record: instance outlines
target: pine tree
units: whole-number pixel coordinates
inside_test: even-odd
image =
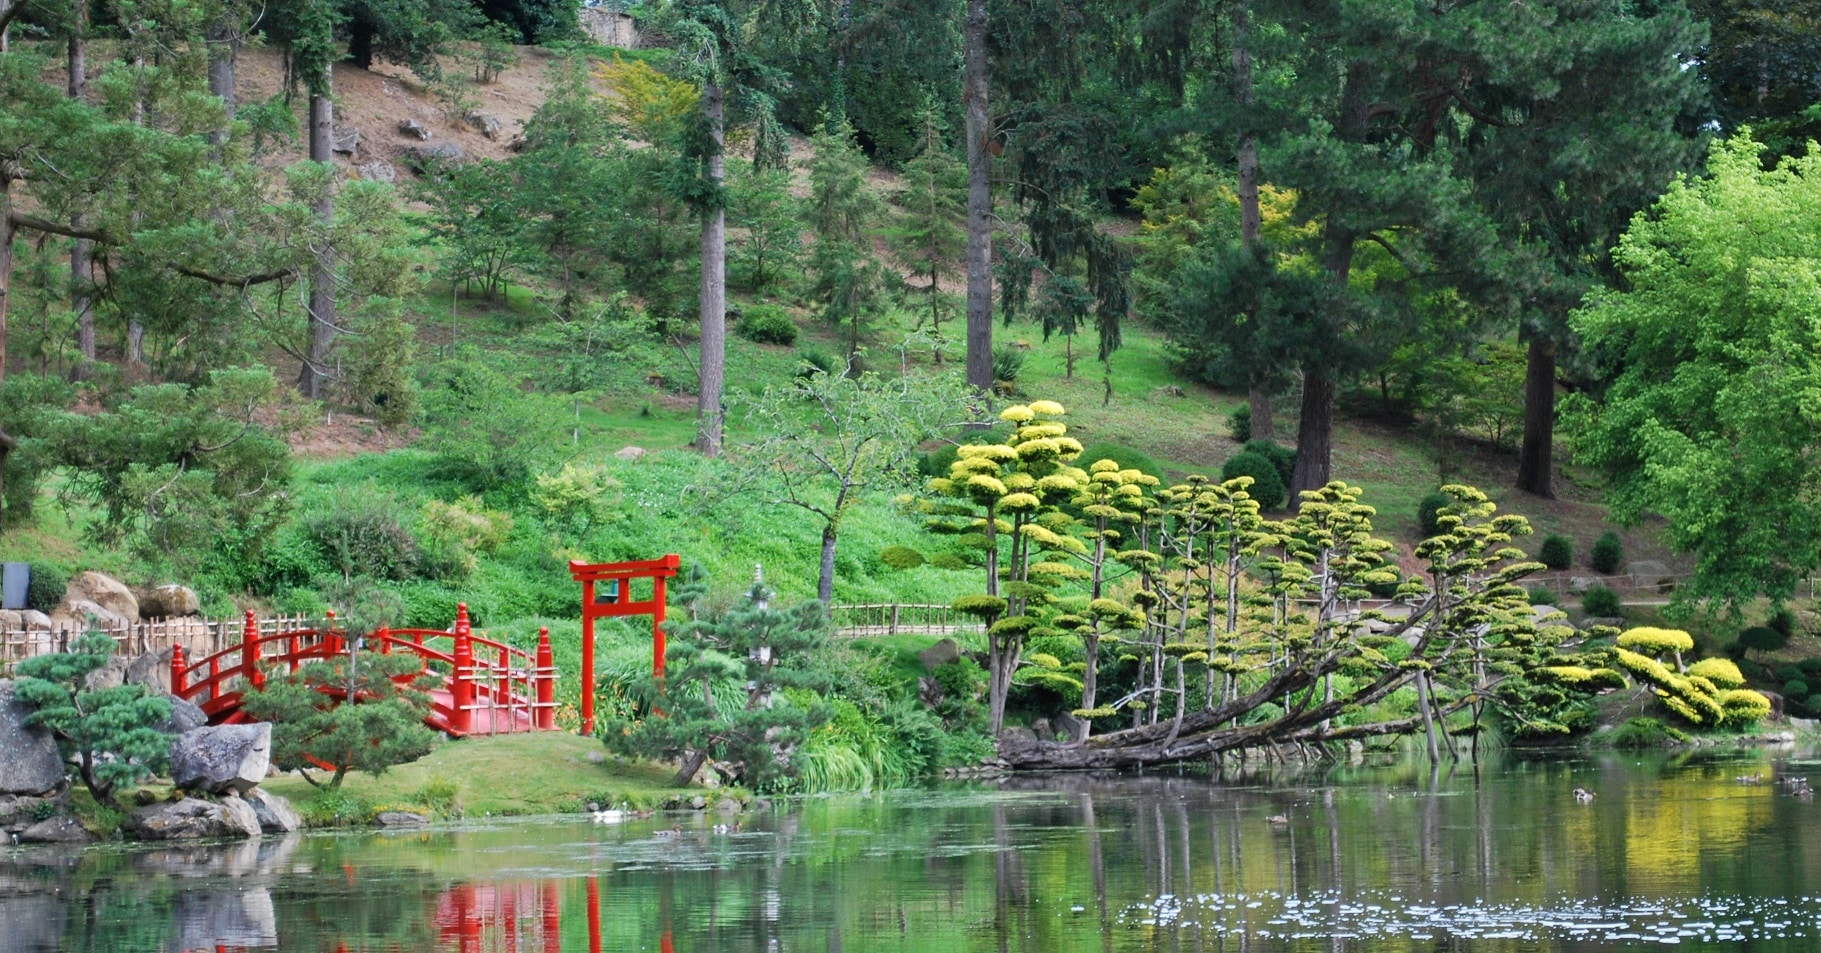
[[[881,211],[881,203],[865,182],[869,165],[853,140],[851,128],[844,123],[825,127],[813,138],[814,156],[808,164],[810,191],[806,210],[816,240],[809,259],[813,292],[823,305],[823,318],[831,324],[848,326],[850,360],[857,351],[868,312],[872,309],[886,281],[885,269],[871,256],[870,232]]]
[[[942,350],[941,322],[944,310],[941,281],[961,272],[966,252],[966,167],[945,147],[941,115],[932,107],[926,106],[920,118],[921,132],[919,152],[904,168],[905,187],[896,198],[902,213],[890,235],[895,257],[924,286],[930,327],[936,340],[935,358],[940,363]]]
[[[116,648],[112,637],[92,632],[78,640],[70,651],[38,656],[21,662],[15,667],[17,698],[34,709],[27,723],[50,730],[66,759],[73,763],[77,775],[98,803],[119,810],[116,793],[122,788],[155,775],[164,768],[171,737],[155,728],[171,716],[168,700],[148,694],[143,686],[129,683],[101,689],[87,688],[87,676],[104,666]]]
[[[742,783],[755,788],[771,785],[790,772],[789,751],[830,716],[829,706],[814,694],[828,689],[828,679],[810,665],[813,654],[827,637],[829,626],[825,605],[812,600],[783,610],[771,608],[772,593],[758,572],[742,606],[711,614],[702,613],[709,588],[699,567],[695,567],[675,591],[677,600],[688,607],[688,621],[671,624],[664,676],[643,679],[633,685],[632,694],[641,705],[642,715],[608,723],[603,737],[609,747],[624,753],[679,762],[675,784],[688,784],[710,758],[736,766]]]

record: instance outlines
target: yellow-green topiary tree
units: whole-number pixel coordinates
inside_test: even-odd
[[[1621,634],[1613,654],[1618,666],[1649,685],[1664,708],[1695,727],[1744,727],[1762,720],[1772,711],[1769,699],[1759,693],[1741,688],[1745,681],[1734,663],[1725,659],[1704,659],[1685,669],[1680,654],[1693,649],[1693,638],[1685,631],[1640,626]],[[1675,661],[1674,670],[1656,657],[1669,653]]]

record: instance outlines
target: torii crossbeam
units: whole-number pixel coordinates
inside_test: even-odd
[[[581,708],[582,732],[591,736],[595,727],[594,623],[596,619],[649,614],[653,620],[653,673],[661,677],[664,673],[666,640],[663,628],[667,598],[667,581],[678,573],[681,558],[675,553],[656,560],[609,563],[569,562],[572,577],[583,585],[581,666],[582,686]],[[647,579],[651,581],[649,598],[637,598],[644,593],[635,593],[633,582]]]

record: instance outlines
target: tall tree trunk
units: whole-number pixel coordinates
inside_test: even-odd
[[[1331,479],[1332,428],[1337,384],[1333,371],[1321,357],[1305,361],[1303,390],[1297,439],[1296,456],[1289,493],[1289,507],[1295,509],[1301,492],[1318,489]],[[1355,241],[1351,233],[1336,227],[1330,227],[1327,240],[1328,251],[1326,265],[1335,284],[1337,297],[1345,292],[1349,276]]]
[[[820,567],[818,583],[818,599],[826,606],[832,605],[832,590],[837,549],[837,536],[835,528],[831,526],[825,526],[822,533]]]
[[[991,208],[990,171],[993,134],[988,106],[987,0],[968,0],[964,32],[964,101],[968,183],[966,272],[967,276],[966,375],[969,383],[983,393],[990,393],[993,383],[992,341]]]
[[[11,202],[12,169],[8,160],[0,159],[0,384],[5,381],[7,365],[7,325],[10,302],[10,291],[14,260],[14,243],[16,228],[10,220]]]
[[[334,279],[334,254],[329,238],[334,216],[334,189],[331,181],[313,207],[324,235],[315,252],[310,274],[309,317],[310,334],[306,360],[300,373],[299,390],[307,398],[316,399],[322,396],[331,352],[336,338]],[[332,145],[332,66],[325,66],[321,90],[310,96],[310,160],[333,168]]]
[[[701,235],[700,317],[700,358],[697,448],[707,457],[719,456],[723,441],[724,413],[722,399],[725,371],[726,303],[725,267],[726,257],[726,218],[724,209],[718,206],[704,216]],[[724,178],[724,108],[722,87],[710,82],[703,87],[702,106],[709,125],[714,153],[709,159],[708,174],[714,188],[718,191]]]
[[[208,77],[210,93],[222,101],[224,112],[223,127],[209,134],[211,143],[217,150],[225,143],[237,109],[236,84],[237,59],[241,41],[241,33],[236,10],[230,5],[224,5],[222,13],[207,25],[205,35],[209,54]]]
[[[79,237],[71,246],[69,292],[72,311],[77,315],[77,342],[80,358],[73,374],[76,379],[86,379],[91,373],[96,357],[96,334],[91,293],[93,278],[93,243]],[[86,0],[72,0],[73,19],[67,47],[67,94],[73,100],[81,101],[86,93],[86,30],[88,23],[88,6]],[[77,214],[71,221],[78,229],[85,224],[83,215]]]
[[[1553,499],[1552,480],[1553,463],[1552,458],[1555,417],[1555,380],[1556,358],[1555,345],[1546,334],[1539,332],[1531,335],[1528,344],[1524,429],[1516,486],[1522,491],[1547,499]]]
[[[1236,190],[1241,216],[1241,245],[1248,250],[1256,248],[1260,239],[1262,216],[1260,210],[1257,135],[1249,128],[1242,128],[1237,145],[1237,177]],[[1243,121],[1249,122],[1255,100],[1252,79],[1252,64],[1249,42],[1250,17],[1248,0],[1235,0],[1232,22],[1232,64],[1236,99]],[[1250,383],[1248,397],[1251,435],[1253,439],[1276,440],[1271,390],[1265,383],[1255,380]]]

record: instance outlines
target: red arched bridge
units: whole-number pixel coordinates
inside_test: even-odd
[[[430,692],[433,707],[424,722],[431,727],[459,736],[555,729],[555,672],[547,628],[542,631],[534,654],[473,633],[464,602],[450,631],[381,628],[365,637],[364,650],[389,655],[415,655],[420,665],[395,678],[402,686],[430,673],[439,682]],[[336,628],[333,612],[323,627],[262,633],[253,613],[248,611],[241,643],[191,663],[179,645],[173,648],[171,677],[172,693],[200,706],[212,725],[251,721],[241,706],[245,691],[262,686],[274,672],[295,672],[305,663],[346,655],[349,650],[347,630]]]

